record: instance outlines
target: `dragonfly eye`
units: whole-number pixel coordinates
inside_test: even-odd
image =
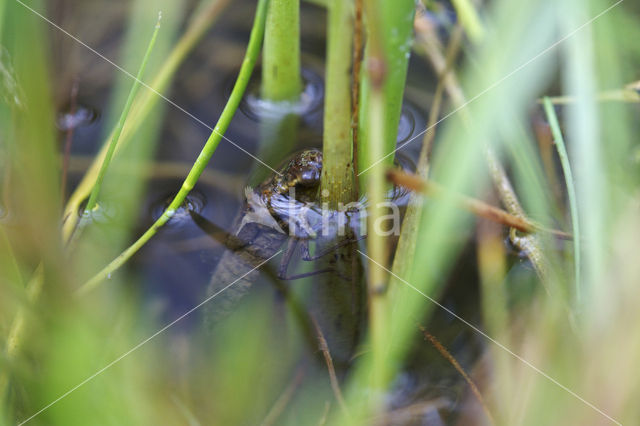
[[[301,158],[299,160],[300,164],[296,165],[298,169],[297,174],[297,184],[306,187],[316,186],[320,183],[322,168],[322,153],[317,150],[309,150],[301,154]]]
[[[319,184],[321,175],[321,166],[319,167],[310,167],[301,171],[298,180],[298,184],[302,186],[314,186]]]

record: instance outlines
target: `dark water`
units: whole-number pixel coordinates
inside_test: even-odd
[[[188,210],[192,210],[219,228],[221,233],[234,231],[233,225],[242,206],[244,185],[261,165],[235,145],[222,140],[204,176],[211,176],[197,185],[184,208],[135,256],[130,267],[140,279],[138,289],[145,319],[164,325],[204,300],[207,285],[227,247],[194,223]],[[246,47],[252,7],[239,7],[235,1],[181,68],[168,97],[212,127],[224,106]],[[442,410],[426,410],[421,418],[397,424],[454,424],[468,390],[456,371],[417,332],[414,348],[388,397],[389,408],[396,409],[428,399],[442,399]],[[160,133],[161,137],[155,157],[157,164],[181,165],[173,171],[151,175],[141,206],[136,236],[150,225],[180,186],[185,175],[210,133],[206,127],[174,108],[169,108]],[[324,10],[303,3],[302,43],[304,72],[307,88],[299,109],[301,119],[296,150],[311,147],[321,148],[324,42]],[[79,70],[81,82],[73,114],[63,88],[59,89],[60,114],[58,124],[62,144],[69,128],[73,126],[72,153],[75,158],[96,152],[106,133],[104,111],[107,106],[111,74],[106,77]],[[412,57],[405,102],[397,142],[405,142],[425,129],[427,111],[435,80],[428,66],[420,58]],[[443,304],[474,324],[481,323],[477,303],[479,299],[473,249],[469,248],[461,259],[442,299]],[[437,310],[427,326],[468,371],[472,370],[482,351],[483,343],[469,330],[448,314]],[[264,106],[257,96],[259,68],[242,104],[225,136],[252,155],[259,155],[259,118],[264,115]],[[255,290],[243,302],[247,307],[256,302],[273,305],[275,313],[286,309],[282,294],[274,289],[269,278],[263,273],[255,282]],[[198,314],[187,317],[169,331],[177,340],[185,335],[197,335],[202,319]],[[400,150],[405,163],[414,165],[420,148],[419,139]],[[316,361],[309,377],[326,377],[325,368],[314,347],[306,349]],[[105,48],[112,45],[117,36],[107,35],[103,42]],[[301,284],[293,281],[288,285],[314,285],[312,279]],[[306,268],[298,259],[293,264],[293,268]],[[283,160],[290,152],[281,152]],[[93,87],[92,78],[100,81]],[[278,258],[271,267],[277,268]],[[341,374],[348,375],[348,367]],[[71,183],[77,182],[77,173]]]

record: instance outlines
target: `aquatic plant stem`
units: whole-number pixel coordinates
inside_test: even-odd
[[[74,126],[70,126],[66,131],[61,174],[61,183],[60,188],[61,198],[63,201],[66,197],[68,174],[69,164],[71,153],[71,149],[74,132]],[[70,93],[71,104],[69,113],[73,116],[76,112],[77,106],[77,98],[79,87],[79,82],[77,78],[73,81]]]
[[[504,242],[504,234],[501,226],[485,220],[477,222],[477,237],[476,241],[478,272],[482,297],[480,299],[482,321],[486,328],[486,332],[509,347],[512,343],[507,332],[510,322],[509,306],[507,288],[504,284],[508,269],[506,248]],[[509,372],[511,359],[509,354],[497,347],[491,347],[490,352],[493,362],[497,387],[501,391],[501,395],[510,395],[514,392],[515,386]],[[507,424],[508,410],[503,405],[495,402],[500,400],[497,393],[492,393],[493,410],[498,420],[498,424]]]
[[[452,0],[452,3],[457,13],[463,28],[464,28],[466,33],[473,42],[477,44],[483,40],[485,31],[472,0]]]
[[[294,101],[298,99],[301,93],[302,85],[300,66],[300,45],[299,0],[271,0],[268,7],[264,41],[262,72],[262,84],[261,89],[263,98],[273,101]]]
[[[388,366],[385,361],[387,348],[386,344],[388,336],[387,332],[389,309],[386,291],[388,275],[386,271],[381,265],[385,265],[388,260],[387,238],[375,226],[385,212],[382,206],[385,199],[384,195],[387,188],[383,166],[379,164],[370,169],[366,179],[368,189],[367,193],[370,201],[367,231],[367,247],[368,255],[376,262],[370,262],[368,271],[369,313],[373,358],[371,385],[377,391],[381,391],[386,387]],[[371,94],[370,110],[371,134],[370,141],[375,143],[369,148],[370,160],[378,159],[385,155],[382,140],[383,131],[384,101],[381,91],[374,89]],[[376,406],[378,401],[372,401]]]
[[[439,185],[435,182],[421,178],[417,175],[411,174],[396,170],[389,170],[387,173],[387,178],[396,185],[404,187],[418,193],[434,197],[441,197],[448,196],[459,207],[466,210],[475,215],[517,230],[524,233],[531,233],[539,231],[543,232],[547,232],[561,238],[570,239],[571,235],[564,232],[553,229],[546,228],[528,219],[527,217],[515,216],[499,208],[493,206],[481,200],[461,194],[452,193]]]
[[[363,4],[364,0],[354,0],[355,11],[354,20],[353,51],[352,91],[352,138],[353,168],[356,190],[357,193],[360,189],[358,175],[359,171],[358,160],[358,139],[359,135],[358,131],[359,117],[360,90],[361,78],[361,70],[363,59]]]
[[[504,169],[491,149],[485,148],[485,154],[491,177],[499,196],[500,200],[510,214],[523,218],[527,217],[509,180]],[[423,50],[435,71],[441,75],[447,69],[447,60],[442,51],[442,46],[434,40],[433,36],[424,26],[416,25],[418,44]],[[527,246],[525,252],[531,261],[547,292],[549,292],[549,273],[548,262],[542,250],[540,242],[535,235],[526,235],[518,240]],[[458,108],[466,103],[466,98],[455,72],[451,70],[444,79],[445,89],[455,107]],[[470,127],[473,121],[467,110],[461,109],[459,113],[464,125]]]
[[[356,190],[356,195],[359,199],[360,184],[358,174],[360,169],[358,165],[358,144],[359,132],[358,125],[360,121],[360,85],[362,73],[362,58],[364,54],[364,30],[363,32],[364,24],[363,14],[364,6],[364,0],[354,0],[355,11],[353,19],[353,67],[351,83],[351,136],[353,148],[353,171]]]
[[[6,5],[7,2],[3,0],[4,1],[0,1],[0,43],[1,45],[4,25],[4,21]]]
[[[575,297],[579,304],[581,297],[581,238],[576,193],[574,180],[563,136],[553,104],[549,98],[545,97],[543,101],[544,109],[551,129],[565,179],[572,223],[572,228],[574,247],[573,253],[574,261]]]
[[[369,373],[369,386],[373,391],[368,403],[368,411],[374,410],[382,404],[379,399],[387,384],[389,369],[386,362],[386,356],[388,337],[387,333],[389,309],[386,287],[388,278],[387,271],[380,265],[386,265],[388,260],[387,238],[374,226],[384,213],[383,204],[387,187],[384,174],[386,167],[382,164],[376,164],[360,182],[366,185],[369,203],[367,225],[367,253],[374,261],[369,263],[367,277],[368,289],[370,338],[371,346],[371,365]],[[368,48],[366,77],[363,82],[368,88],[368,101],[360,104],[366,108],[363,112],[366,117],[366,136],[361,147],[366,149],[366,164],[372,164],[386,154],[385,143],[386,130],[384,85],[387,77],[386,72],[387,66],[381,39],[383,35],[379,24],[381,11],[377,0],[369,0],[364,3],[368,29]]]
[[[393,162],[393,156],[388,156],[384,162],[378,161],[395,150],[398,125],[400,117],[412,35],[414,3],[410,1],[365,0],[364,7],[367,29],[367,37],[365,57],[365,71],[362,75],[359,107],[358,148],[358,167],[367,174],[360,173],[359,188],[368,198],[367,221],[367,255],[371,260],[368,264],[367,274],[369,313],[369,340],[371,344],[371,356],[362,366],[368,385],[372,391],[362,414],[369,415],[382,407],[381,398],[392,377],[393,367],[389,361],[390,323],[390,308],[387,290],[388,274],[385,268],[389,259],[389,240],[381,225],[384,221],[386,192],[389,186],[385,179],[385,171]]]
[[[112,138],[110,142],[96,180],[85,209],[85,216],[96,207],[99,193],[107,170],[109,166],[128,116],[135,97],[141,85],[141,80],[144,74],[145,69],[154,46],[159,32],[162,15],[160,11],[158,18],[153,34],[144,56],[137,75],[117,124]]]
[[[338,208],[338,203],[348,203],[356,200],[356,193],[354,179],[350,88],[351,82],[351,64],[353,31],[351,10],[352,2],[345,0],[332,0],[328,6],[328,32],[323,134],[323,166],[321,184],[323,201],[328,201],[330,208],[334,209]]]
[[[124,251],[115,259],[81,287],[78,293],[85,293],[95,288],[113,272],[119,268],[151,238],[164,224],[168,222],[175,212],[183,203],[186,197],[193,188],[211,158],[229,125],[242,99],[259,54],[264,34],[267,0],[259,0],[247,50],[235,84],[228,101],[217,123],[177,194],[162,214],[150,228],[133,244]]]
[[[30,307],[26,307],[23,303],[18,309],[9,330],[6,341],[6,345],[3,349],[4,362],[9,368],[4,368],[0,369],[0,401],[5,401],[9,382],[9,377],[10,366],[14,359],[20,346],[21,338],[25,323],[25,317]],[[18,260],[3,226],[0,224],[0,252],[5,259],[1,259],[4,267],[5,283],[11,282],[22,291],[24,291],[24,283]],[[29,303],[35,299],[34,293],[39,293],[42,283],[36,279],[33,279],[27,283],[25,294]],[[42,278],[41,274],[36,273],[37,277]]]
[[[176,70],[191,49],[200,38],[211,25],[216,17],[229,0],[217,0],[208,5],[189,25],[185,33],[164,62],[152,84],[158,90],[163,90],[167,86]],[[94,186],[101,166],[114,133],[115,128],[105,140],[99,153],[93,157],[88,167],[82,167],[78,173],[87,171],[65,205],[62,234],[63,242],[68,244],[80,217],[78,213],[82,202],[86,200]],[[28,302],[20,307],[14,318],[7,336],[6,357],[10,359],[19,353],[33,319],[29,314],[40,298],[44,281],[42,270],[42,262],[36,269],[34,276],[26,285],[26,298]],[[116,148],[116,152],[127,142],[147,118],[160,97],[150,89],[137,96]],[[5,383],[5,379],[0,376],[0,384]],[[135,166],[139,169],[139,163]]]
[[[457,360],[444,346],[437,338],[427,331],[425,327],[421,325],[417,325],[426,340],[430,342],[433,346],[454,368],[463,378],[468,385],[472,393],[477,399],[485,413],[485,414],[491,425],[495,425],[496,424],[490,409],[487,404],[478,387],[469,374],[464,369]]]
[[[260,424],[260,426],[272,426],[278,419],[280,417],[296,394],[296,391],[302,383],[305,375],[305,371],[303,367],[299,367],[292,379],[285,389],[276,401]]]
[[[21,305],[17,312],[10,327],[6,342],[4,357],[9,364],[15,359],[22,345],[23,340],[28,323],[27,319],[33,305],[39,298],[43,288],[44,282],[44,271],[41,263],[36,269],[33,276],[26,285],[26,296],[28,305]],[[6,367],[0,373],[0,400],[4,401],[7,393],[9,381],[9,373]]]
[[[300,43],[299,0],[271,0],[268,6],[263,47],[260,95],[266,109],[260,118],[259,129],[260,140],[258,156],[268,163],[278,164],[282,161],[283,156],[294,151],[297,144],[297,137],[300,119],[296,107],[301,100],[302,84],[300,52]],[[249,185],[257,185],[264,180],[273,172],[256,163]]]
[[[404,92],[413,36],[413,20],[415,9],[415,1],[407,0],[366,0],[365,5],[365,12],[368,38],[365,51],[365,61],[370,66],[379,66],[385,68],[379,71],[385,74],[382,91],[384,95],[384,105],[385,111],[383,115],[385,134],[383,135],[384,151],[383,155],[374,159],[368,152],[369,146],[368,140],[370,127],[368,122],[371,118],[368,113],[369,109],[368,105],[373,85],[378,83],[370,81],[368,73],[363,73],[360,92],[360,106],[358,138],[359,150],[357,154],[361,191],[366,181],[362,176],[372,164],[385,157],[382,163],[390,168],[393,164],[394,156],[389,154],[395,151],[398,128],[401,114]],[[375,7],[379,12],[379,16],[374,17],[366,10]],[[375,37],[377,46],[378,52],[373,52]]]
[[[314,316],[310,315],[311,321],[315,330],[319,348],[323,355],[328,372],[333,393],[341,409],[346,416],[349,417],[349,412],[342,393],[329,348],[328,344],[320,326]]]
[[[427,128],[423,138],[421,151],[416,169],[417,175],[424,179],[428,177],[429,167],[429,159],[432,145],[435,138],[437,128],[436,124],[439,118],[442,107],[445,87],[451,67],[461,47],[463,34],[460,26],[456,26],[452,34],[439,78],[430,109]],[[394,258],[392,268],[393,273],[390,283],[391,288],[397,288],[401,282],[397,277],[409,280],[419,233],[418,230],[423,209],[420,195],[412,194],[402,225],[401,232]]]
[[[141,93],[135,101],[116,148],[116,152],[126,145],[147,118],[153,109],[162,98],[159,94],[165,91],[179,67],[197,43],[211,26],[230,0],[219,0],[212,3],[192,20],[184,34],[170,53],[150,85],[154,89]],[[101,166],[104,160],[109,144],[104,143],[102,148],[70,197],[64,209],[62,233],[63,241],[68,244],[78,223],[79,217],[77,213],[80,209],[82,202],[88,197],[94,186]],[[115,130],[105,140],[111,140]]]
[[[13,249],[10,239],[6,232],[4,225],[0,224],[0,253],[2,253],[0,260],[2,259],[4,280],[13,281],[22,287],[24,283],[18,259]]]

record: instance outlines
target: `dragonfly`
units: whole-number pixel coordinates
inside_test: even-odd
[[[214,323],[230,313],[237,302],[249,292],[260,273],[258,266],[283,250],[280,264],[272,277],[281,280],[294,280],[331,272],[337,278],[354,284],[357,279],[355,269],[351,268],[354,273],[350,276],[345,275],[338,266],[337,262],[313,271],[294,274],[287,272],[298,247],[302,246],[302,261],[316,261],[344,247],[352,246],[365,237],[357,235],[361,227],[358,204],[356,203],[343,211],[329,211],[321,209],[316,202],[319,191],[323,160],[322,153],[319,149],[306,149],[295,154],[281,167],[278,174],[273,174],[255,188],[245,187],[243,207],[234,227],[235,231],[229,234],[221,233],[218,227],[194,211],[189,211],[195,223],[207,233],[222,241],[226,248],[214,271],[207,289],[207,296],[214,295],[235,281],[205,313],[206,322]],[[316,241],[316,251],[312,254],[310,248],[310,241]],[[331,241],[319,250],[320,240]]]
[[[263,270],[280,295],[290,302],[288,288],[284,282],[318,275],[318,283],[310,288],[309,301],[305,309],[323,333],[329,346],[336,367],[348,366],[357,348],[365,322],[366,305],[366,287],[363,282],[365,266],[357,252],[358,245],[366,236],[366,197],[332,211],[325,205],[318,205],[323,162],[322,152],[317,149],[307,149],[294,154],[279,170],[254,188],[246,187],[244,191],[244,202],[231,233],[227,233],[194,211],[190,213],[195,223],[207,233],[223,244],[226,249],[215,267],[207,288],[207,297],[223,292],[204,307],[204,328],[212,329],[233,311],[241,299],[251,291]],[[405,206],[410,197],[410,191],[394,185],[386,199],[396,206]],[[302,254],[298,259],[313,263],[311,272],[291,273],[288,270],[300,246]],[[259,268],[265,261],[277,255],[279,251],[283,251],[279,266],[274,270],[269,263]],[[399,155],[396,163],[401,169],[408,170],[412,167],[410,159]],[[312,255],[310,247],[311,243],[314,247]]]

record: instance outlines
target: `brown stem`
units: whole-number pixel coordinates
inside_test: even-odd
[[[563,238],[571,238],[571,235],[561,231],[546,229],[524,218],[513,215],[506,211],[490,205],[480,200],[459,194],[451,194],[447,192],[445,188],[432,181],[424,180],[418,176],[397,170],[389,170],[386,177],[395,184],[426,195],[439,197],[448,196],[452,196],[458,205],[476,215],[518,230],[525,233],[532,233],[536,231],[546,231]]]
[[[61,178],[61,196],[64,204],[66,197],[67,180],[70,154],[75,125],[70,125],[66,132],[66,136],[63,159]],[[70,109],[69,113],[72,117],[76,113],[77,105],[77,96],[79,88],[79,84],[77,78],[72,83],[70,99]]]
[[[300,367],[287,387],[276,401],[261,424],[261,426],[268,426],[273,425],[283,412],[293,397],[297,388],[301,385],[305,372],[302,366]]]
[[[487,417],[491,424],[495,424],[493,417],[477,386],[458,362],[439,341],[422,326],[418,325],[419,328],[424,336],[445,359],[457,370],[467,383],[469,385],[470,389],[483,408]]]
[[[444,55],[442,46],[437,36],[430,26],[422,19],[417,19],[414,23],[418,51],[426,56],[431,63],[435,71],[439,74],[443,73],[447,68],[447,60]],[[512,215],[525,217],[524,212],[506,174],[491,149],[487,148],[485,152],[494,185],[497,190],[502,203]],[[537,272],[546,288],[549,281],[548,262],[542,251],[540,243],[535,236],[529,235],[513,241],[516,246],[520,247],[526,244],[525,252],[534,265]],[[466,103],[465,95],[455,73],[451,71],[445,75],[445,88],[456,108]],[[469,125],[471,118],[465,110],[460,110],[464,125]],[[564,233],[558,233],[562,238]]]
[[[341,391],[330,352],[328,346],[327,342],[317,321],[314,316],[310,314],[311,320],[316,331],[319,347],[324,357],[328,370],[331,385],[334,395],[340,406],[346,415],[349,416],[348,410]]]

